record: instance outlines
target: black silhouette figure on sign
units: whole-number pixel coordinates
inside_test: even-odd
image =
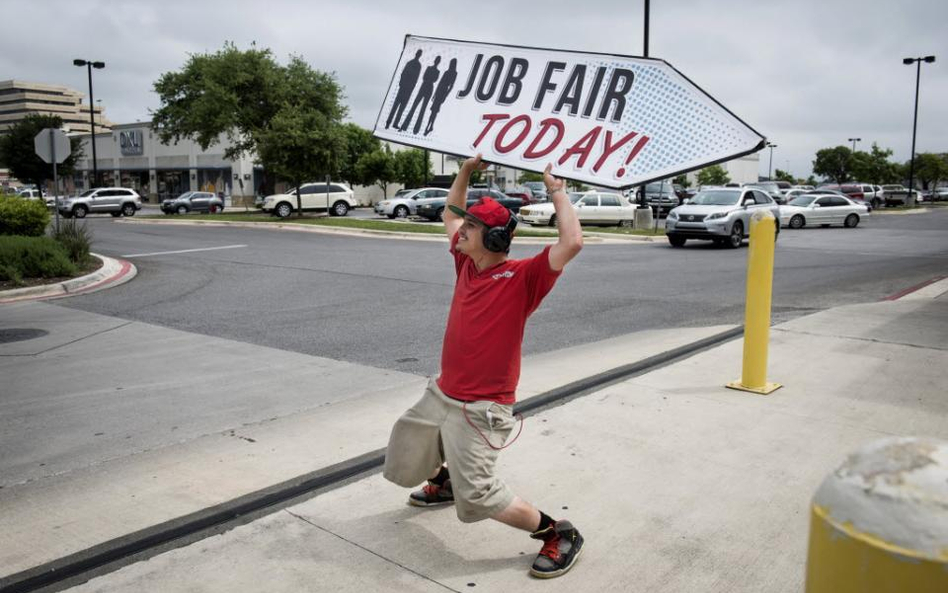
[[[435,121],[442,105],[453,88],[455,82],[457,77],[457,59],[451,59],[449,66],[439,81],[435,91],[430,114],[424,135],[426,136],[432,132]]]
[[[435,84],[440,76],[440,72],[437,67],[440,62],[440,56],[436,56],[433,64],[425,69],[420,87],[407,117],[399,129],[402,131],[406,131],[410,125],[416,110],[420,104],[421,110],[412,132],[417,135],[419,133],[426,109],[434,91]]]
[[[422,55],[422,50],[417,50],[415,54],[415,58],[406,63],[399,78],[399,87],[394,102],[387,118],[385,128],[388,129],[392,123],[394,115],[395,126],[398,128],[402,113],[412,94],[421,72],[420,56]]]

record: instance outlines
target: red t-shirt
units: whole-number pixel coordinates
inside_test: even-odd
[[[508,405],[514,403],[520,372],[522,340],[526,321],[552,288],[561,271],[551,271],[549,263],[549,246],[532,259],[510,260],[479,272],[472,259],[456,250],[457,234],[451,240],[450,250],[455,260],[457,280],[444,338],[439,386],[444,393],[456,399],[468,401],[489,400]]]

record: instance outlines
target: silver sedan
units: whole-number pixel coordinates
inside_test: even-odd
[[[848,228],[856,227],[869,213],[867,206],[858,204],[846,197],[835,195],[806,194],[796,197],[787,204],[780,206],[780,219],[781,225],[794,229],[799,229],[805,226],[827,226],[838,224]]]

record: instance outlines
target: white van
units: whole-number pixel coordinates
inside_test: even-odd
[[[327,183],[307,183],[300,186],[300,206],[303,211],[319,211],[329,209],[329,214],[333,216],[345,216],[351,208],[356,206],[353,190],[343,183],[330,182],[327,188]],[[291,189],[287,193],[270,195],[263,200],[262,211],[272,213],[281,218],[286,218],[295,212],[297,208],[297,198],[295,189]]]

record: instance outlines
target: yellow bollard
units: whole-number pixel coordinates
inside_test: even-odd
[[[826,477],[813,498],[806,575],[806,593],[945,593],[948,589],[948,442],[927,438],[891,437],[870,443],[852,455],[834,472]]]
[[[780,388],[780,384],[766,382],[767,370],[775,240],[777,222],[771,211],[758,211],[751,217],[746,296],[742,376],[740,380],[729,383],[725,387],[767,395]]]

